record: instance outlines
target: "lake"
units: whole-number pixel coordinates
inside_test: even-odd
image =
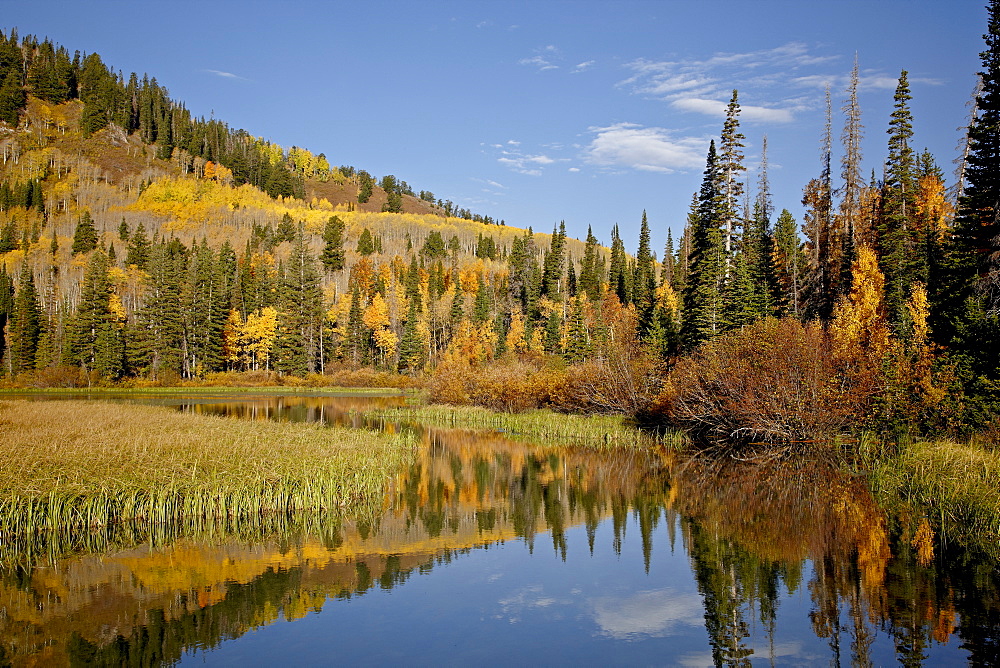
[[[364,421],[358,410],[402,405],[402,396],[271,395],[256,390],[246,393],[121,395],[116,399],[175,405],[181,410],[264,419],[314,420],[363,428],[416,429],[421,444],[412,462],[387,482],[384,500],[357,516],[323,515],[269,518],[258,523],[202,523],[162,527],[153,536],[125,526],[66,538],[66,542],[0,573],[0,665],[315,665],[827,665],[995,665],[1000,652],[1000,576],[995,562],[952,544],[929,553],[919,537],[922,518],[880,510],[864,482],[821,453],[742,460],[692,453],[530,442],[509,434]]]

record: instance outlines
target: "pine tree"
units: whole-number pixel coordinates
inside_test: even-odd
[[[597,248],[598,240],[594,236],[589,225],[585,245],[584,254],[581,264],[581,269],[578,282],[580,291],[586,294],[591,301],[598,301],[600,297],[603,271],[599,267],[599,260]]]
[[[617,224],[611,230],[611,251],[608,278],[610,290],[615,293],[622,304],[631,304],[633,274],[628,271],[628,260],[624,244],[620,236]]]
[[[336,216],[331,216],[324,227],[323,238],[325,245],[321,257],[321,261],[326,271],[338,271],[344,269],[345,263],[345,256],[343,247],[345,226],[342,220]]]
[[[738,91],[734,89],[726,111],[726,116],[720,140],[718,155],[718,163],[720,174],[720,194],[722,205],[721,215],[723,216],[725,261],[728,266],[739,221],[739,205],[744,189],[740,176],[746,169],[742,162],[744,157],[743,151],[745,136],[739,130],[739,114],[741,110],[738,100]]]
[[[141,221],[136,229],[131,235],[129,243],[127,248],[125,261],[126,265],[136,265],[137,268],[145,270],[149,257],[151,244],[146,234],[145,227]]]
[[[356,249],[358,254],[365,256],[369,256],[375,253],[376,251],[375,243],[371,232],[368,228],[364,228],[360,234]]]
[[[0,122],[5,122],[15,128],[19,125],[20,112],[25,108],[27,101],[27,94],[21,83],[20,79],[15,70],[11,68],[0,82]]]
[[[917,172],[913,149],[910,145],[912,137],[912,115],[909,109],[910,94],[906,72],[902,70],[894,96],[894,106],[889,125],[888,157],[886,162],[881,214],[877,229],[877,248],[880,267],[885,278],[885,303],[889,323],[898,331],[906,319],[906,304],[913,281],[921,273],[915,262],[913,228],[917,187]]]
[[[710,144],[701,188],[699,192],[697,216],[693,223],[690,262],[684,296],[684,314],[681,331],[682,345],[687,351],[720,333],[723,326],[722,300],[725,269],[725,249],[723,235],[725,208],[721,187],[722,180],[715,147],[714,139]]]
[[[639,317],[638,324],[639,337],[645,337],[649,332],[653,324],[653,315],[655,303],[656,278],[655,273],[655,263],[650,245],[650,230],[645,209],[642,215],[638,248],[635,260],[635,266],[633,276],[633,300]]]
[[[42,330],[41,310],[31,268],[25,261],[21,268],[8,325],[8,346],[9,368],[14,375],[34,368],[36,354]]]
[[[399,357],[398,370],[403,373],[413,373],[420,370],[423,366],[424,347],[419,335],[419,315],[421,308],[419,293],[409,297],[407,316],[399,346]]]
[[[281,323],[278,340],[278,367],[281,371],[298,375],[315,372],[318,368],[322,313],[322,292],[319,274],[305,238],[304,226],[300,223],[294,240],[293,247],[281,286]]]
[[[95,249],[98,242],[98,235],[94,226],[94,223],[88,210],[84,210],[79,221],[74,233],[72,249],[73,254],[85,253]]]
[[[563,220],[558,228],[554,227],[551,239],[550,247],[544,258],[541,288],[541,294],[557,301],[562,299],[562,278],[564,269],[566,238],[565,224]]]
[[[108,257],[101,251],[92,255],[85,271],[78,308],[71,325],[70,347],[72,358],[85,369],[96,371],[103,377],[115,379],[123,375],[126,369],[124,332],[111,308],[113,288],[107,272],[110,266]]]
[[[14,309],[14,286],[12,278],[6,271],[6,265],[0,262],[0,360],[4,359],[4,355],[7,348],[7,332],[6,327]]]
[[[779,215],[775,228],[772,256],[773,260],[775,287],[773,294],[773,301],[777,316],[801,317],[803,313],[801,294],[803,276],[806,271],[806,262],[798,232],[798,226],[788,209],[783,209]]]

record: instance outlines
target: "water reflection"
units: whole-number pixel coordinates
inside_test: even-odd
[[[320,660],[322,650],[293,650],[319,641],[315,627],[326,619],[341,632],[336,648],[343,663],[510,662],[516,647],[545,663],[598,662],[747,666],[754,661],[867,665],[971,662],[988,666],[1000,651],[1000,599],[996,566],[951,546],[922,564],[913,543],[917,518],[885,518],[860,478],[846,473],[833,459],[817,456],[746,461],[640,450],[601,451],[514,441],[499,434],[427,428],[415,459],[389,482],[383,505],[360,517],[271,518],[256,526],[169,526],[153,537],[118,528],[101,538],[74,542],[29,565],[7,570],[0,579],[0,664],[161,664],[191,659],[233,663],[229,650],[252,629],[283,629],[271,649],[294,663]],[[309,419],[359,426],[357,411],[371,405],[360,398],[275,397],[227,405],[190,402],[186,411],[239,413],[257,419]],[[363,644],[351,655],[351,637],[379,633],[378,621],[405,617],[405,625],[385,623],[403,657],[375,643]],[[433,633],[454,627],[456,636],[433,646],[422,623],[434,608]],[[263,636],[256,634],[257,662],[268,662]],[[474,575],[462,575],[461,564],[474,564]],[[473,616],[481,621],[470,633],[466,622]],[[427,605],[437,595],[446,600],[437,607]]]

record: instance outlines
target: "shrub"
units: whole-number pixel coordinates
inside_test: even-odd
[[[793,319],[766,319],[740,330],[721,336],[705,344],[693,354],[679,361],[671,373],[654,409],[670,423],[702,438],[736,440],[796,440],[822,438],[862,427],[881,385],[881,360],[876,360],[863,348],[843,349],[836,355],[831,341],[818,323],[803,324]]]

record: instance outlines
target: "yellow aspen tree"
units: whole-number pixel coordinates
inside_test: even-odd
[[[266,307],[247,315],[242,340],[243,346],[250,356],[253,370],[258,370],[262,367],[269,370],[269,356],[276,337],[278,317],[277,311],[272,307]]]
[[[508,350],[517,353],[525,353],[528,349],[528,343],[525,339],[525,327],[523,318],[519,311],[514,311],[511,316],[511,320],[506,337],[506,346]]]
[[[222,334],[223,340],[223,353],[226,361],[232,364],[240,364],[244,359],[244,354],[242,342],[244,335],[243,329],[245,324],[240,312],[236,309],[232,309],[229,314]]]
[[[853,280],[850,294],[838,303],[830,329],[836,356],[847,359],[866,352],[869,356],[880,357],[887,352],[889,345],[889,330],[886,320],[884,304],[884,277],[879,268],[876,255],[870,247],[864,245],[858,249],[857,257],[852,266]]]

